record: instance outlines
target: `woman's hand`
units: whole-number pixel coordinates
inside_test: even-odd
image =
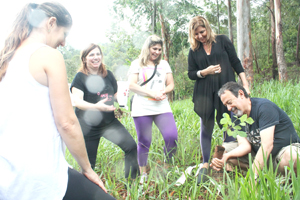
[[[241,80],[244,88],[248,94],[249,96],[251,94],[248,83],[245,72],[241,72],[239,75],[239,77]]]
[[[151,97],[152,97],[158,101],[161,101],[165,99],[166,98],[166,94],[164,90],[159,90],[161,91],[152,91],[152,93]]]
[[[91,169],[93,168],[91,168],[88,170],[81,173],[85,176],[91,181],[97,185],[101,188],[107,193],[106,187],[105,189],[103,182],[100,179],[98,175]]]
[[[101,100],[95,104],[97,109],[101,111],[109,112],[110,111],[114,111],[116,108],[112,105],[108,106],[110,105],[103,104],[108,100],[107,96],[105,99]]]
[[[221,68],[219,64],[217,65],[211,65],[205,69],[201,71],[201,75],[204,76],[208,75],[212,75],[221,73]]]
[[[248,94],[249,96],[251,94],[248,84],[242,86],[244,87],[244,88]]]

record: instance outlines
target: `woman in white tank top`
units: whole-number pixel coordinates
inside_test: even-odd
[[[108,194],[102,182],[92,169],[88,159],[80,126],[72,107],[69,93],[65,66],[62,54],[56,48],[60,46],[64,46],[66,37],[72,25],[72,19],[68,11],[61,5],[57,3],[45,3],[41,4],[29,4],[24,7],[17,17],[11,33],[6,40],[4,48],[0,52],[0,179],[0,200],[17,199],[27,200],[40,199],[115,199]],[[64,157],[62,147],[62,141],[64,141],[70,152],[78,162],[82,170],[82,174],[70,169]],[[87,186],[85,190],[82,185]]]

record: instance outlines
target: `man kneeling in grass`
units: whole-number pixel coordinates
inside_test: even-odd
[[[296,132],[292,122],[288,115],[274,103],[264,98],[250,98],[243,87],[234,82],[228,82],[219,90],[218,94],[223,104],[238,117],[240,117],[244,114],[247,114],[247,117],[251,117],[255,122],[251,125],[247,124],[245,128],[248,137],[243,137],[237,136],[237,141],[222,144],[225,148],[225,152],[221,160],[216,158],[212,159],[211,167],[218,171],[222,169],[225,163],[229,163],[233,165],[238,165],[242,168],[248,168],[248,154],[250,153],[255,156],[252,167],[256,179],[258,176],[258,170],[261,170],[264,166],[264,157],[267,158],[272,155],[273,166],[276,167],[279,162],[278,170],[282,173],[284,173],[284,167],[289,165],[289,161],[293,158],[294,168],[295,170],[297,165],[296,159],[300,157],[300,139]],[[230,170],[230,165],[226,165],[227,170]]]

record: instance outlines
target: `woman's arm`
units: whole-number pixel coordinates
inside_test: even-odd
[[[114,99],[117,103],[118,102],[117,93],[117,91],[114,95]]]
[[[196,80],[200,78],[197,74],[197,73],[199,70],[199,68],[198,68],[196,63],[193,57],[193,53],[192,49],[189,50],[188,59],[188,75],[189,79],[194,80]]]
[[[95,110],[104,111],[114,111],[115,109],[116,108],[112,105],[108,106],[110,105],[103,104],[109,99],[107,98],[102,100],[94,104],[95,103],[90,103],[86,101],[83,99],[84,95],[84,92],[81,90],[75,87],[72,87],[73,100],[74,106],[82,110],[97,109]]]
[[[192,80],[196,80],[200,78],[205,78],[205,76],[210,75],[214,75],[220,73],[221,73],[221,69],[220,65],[211,65],[200,71],[195,60],[193,57],[193,52],[190,48],[190,51],[188,57],[188,77]]]
[[[156,99],[157,100],[164,100],[160,98],[163,96],[164,96],[164,92],[160,91],[154,91],[146,89],[137,84],[138,77],[138,73],[134,73],[129,75],[129,89],[135,93],[139,94],[139,95],[151,97]]]
[[[84,175],[89,179],[106,191],[102,182],[97,175],[92,169],[88,159],[85,145],[80,125],[72,107],[68,88],[67,75],[63,57],[61,53],[57,50],[50,48],[46,47],[41,49],[39,54],[44,56],[34,60],[38,65],[43,66],[47,79],[49,90],[50,101],[56,126],[62,138],[69,150],[80,166]]]
[[[250,93],[248,82],[246,78],[246,76],[244,72],[242,72],[239,74],[239,78],[241,79],[243,86],[248,94],[249,96],[251,92]]]
[[[227,36],[223,35],[220,37],[222,37],[224,41],[224,45],[230,61],[231,65],[235,71],[239,76],[240,80],[241,79],[243,86],[248,94],[250,95],[250,92],[248,82],[246,78],[243,67],[240,60],[237,55],[234,46]]]
[[[173,91],[174,87],[174,81],[172,73],[167,73],[166,76],[166,84],[165,93],[169,93],[169,92]]]

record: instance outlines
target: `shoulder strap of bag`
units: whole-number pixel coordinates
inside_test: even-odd
[[[142,86],[146,84],[153,78],[156,73],[157,69],[157,65],[155,65],[155,68],[153,73],[151,77],[141,84],[140,86]]]
[[[140,85],[141,86],[145,85],[147,83],[153,78],[156,73],[157,69],[157,65],[155,65],[155,68],[153,73],[152,76]],[[132,107],[133,97],[136,95],[132,95],[130,101],[130,111],[132,111]]]

